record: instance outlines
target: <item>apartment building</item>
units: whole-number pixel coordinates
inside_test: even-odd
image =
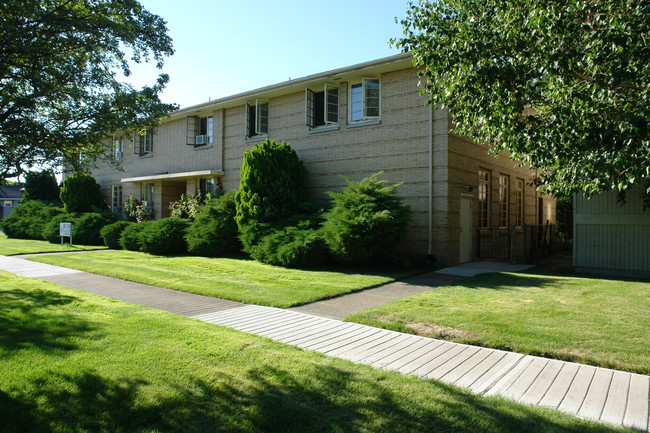
[[[176,111],[145,135],[129,132],[113,137],[111,145],[116,159],[121,162],[124,172],[101,164],[93,173],[114,211],[120,212],[124,201],[130,193],[147,202],[156,218],[169,216],[168,204],[188,192],[238,189],[243,152],[267,138],[289,143],[304,163],[308,173],[308,182],[314,198],[326,198],[326,191],[337,191],[346,184],[343,176],[358,180],[382,170],[383,178],[392,183],[403,182],[397,192],[411,208],[413,216],[407,239],[397,250],[416,258],[435,258],[438,264],[466,263],[477,257],[476,245],[482,229],[514,227],[555,220],[555,202],[549,197],[540,195],[532,185],[533,172],[502,155],[498,158],[488,155],[486,147],[451,133],[451,120],[446,110],[433,110],[420,94],[417,74],[407,53],[329,71],[226,97]]]

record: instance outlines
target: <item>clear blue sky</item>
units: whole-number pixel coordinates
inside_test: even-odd
[[[402,26],[395,23],[395,18],[403,19],[408,6],[408,0],[329,0],[321,2],[306,0],[139,0],[145,8],[167,20],[176,53],[166,61],[162,72],[170,74],[171,80],[161,97],[163,101],[178,103],[182,108],[222,97],[308,75],[400,53],[398,49],[389,47],[389,39],[401,36]],[[133,68],[132,83],[137,87],[153,83],[160,71],[151,64]]]

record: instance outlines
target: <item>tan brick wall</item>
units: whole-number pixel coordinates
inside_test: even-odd
[[[339,126],[337,130],[311,131],[305,122],[305,91],[303,86],[292,93],[269,98],[269,138],[278,142],[285,141],[290,144],[304,163],[308,173],[308,183],[315,199],[327,199],[326,191],[338,191],[346,184],[343,175],[357,181],[379,171],[384,171],[383,179],[391,183],[403,182],[397,192],[411,208],[413,216],[407,239],[398,249],[422,260],[431,252],[440,264],[458,262],[459,212],[460,194],[468,192],[461,187],[472,186],[476,203],[479,166],[492,170],[492,196],[496,197],[498,186],[496,179],[499,173],[509,174],[512,185],[518,176],[530,181],[530,170],[519,168],[505,156],[495,159],[487,154],[485,148],[448,132],[452,124],[446,110],[432,110],[419,93],[418,78],[414,70],[410,68],[379,75],[381,82],[381,123],[361,125],[349,124],[347,120],[349,82],[339,82]],[[103,166],[94,173],[110,199],[110,185],[118,183],[121,178],[202,170],[223,170],[222,183],[225,191],[238,188],[243,154],[261,140],[245,140],[245,101],[238,105],[201,113],[213,115],[214,134],[212,146],[198,150],[186,144],[186,118],[164,122],[155,132],[153,157],[134,156],[132,148],[125,149],[123,173]],[[198,179],[186,179],[183,183],[185,190],[178,185],[160,189],[160,201],[173,201],[173,195],[196,190]],[[535,222],[537,208],[534,187],[526,186],[526,222]],[[132,191],[139,197],[141,192],[136,184],[124,183],[124,198]],[[511,186],[511,208],[514,213],[514,190]],[[474,211],[474,227],[477,223],[476,205]]]

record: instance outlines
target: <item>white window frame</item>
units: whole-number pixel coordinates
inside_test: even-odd
[[[381,80],[377,77],[365,77],[359,82],[351,83],[349,94],[349,120],[351,123],[368,121],[371,120],[379,120],[381,117]],[[369,97],[368,93],[370,88],[369,83],[376,82],[377,84],[377,103],[371,107],[368,101]],[[360,85],[361,92],[360,97],[361,110],[353,111],[352,107],[355,102],[353,99],[355,97],[355,93],[353,89],[359,88]],[[376,108],[377,111],[377,115],[369,114],[370,108]],[[354,117],[357,112],[361,113],[360,117]]]
[[[499,174],[498,180],[499,180],[498,200],[499,206],[499,228],[508,228],[510,220],[509,216],[509,205],[510,199],[509,195],[510,189],[510,176],[505,174]]]
[[[142,190],[142,203],[145,207],[145,211],[153,216],[154,208],[154,199],[155,183],[143,183]]]
[[[115,136],[114,134],[113,139],[113,160],[116,162],[120,162],[123,160],[124,146],[124,140],[123,136]]]
[[[211,145],[213,142],[214,123],[213,116],[186,116],[186,145],[190,145],[196,147]],[[202,124],[205,121],[206,126],[204,131],[202,128]],[[200,143],[201,137],[205,137],[204,143]]]
[[[520,178],[516,178],[515,183],[515,202],[516,208],[515,225],[518,227],[522,227],[524,222],[524,180]]]
[[[143,135],[136,131],[133,133],[134,153],[140,156],[149,155],[153,155],[153,129],[147,129]]]
[[[322,126],[337,125],[339,121],[339,113],[338,86],[330,84],[324,84],[323,90],[314,91],[314,90],[307,88],[306,90],[305,103],[305,124],[311,128],[317,128]],[[323,102],[323,124],[316,125],[315,112],[315,93],[324,93]]]
[[[490,186],[491,174],[489,170],[483,169],[479,169],[478,175],[479,179],[478,188],[478,228],[485,229],[490,227]]]
[[[257,99],[252,103],[247,103],[245,107],[245,129],[246,127],[245,134],[246,138],[267,136],[269,131],[269,102],[266,100]],[[251,118],[251,108],[254,108],[254,117]]]
[[[112,201],[112,213],[121,213],[123,209],[123,192],[122,185],[112,185],[111,189]]]

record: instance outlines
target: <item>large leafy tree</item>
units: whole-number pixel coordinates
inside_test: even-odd
[[[489,143],[493,152],[507,151],[513,157],[538,169],[540,182],[547,183],[554,193],[585,192],[588,196],[598,191],[615,190],[623,194],[631,185],[642,184],[650,195],[650,147],[648,135],[648,120],[650,116],[650,25],[650,3],[646,0],[436,0],[411,4],[403,21],[404,35],[395,41],[399,47],[412,52],[414,62],[425,82],[425,90],[434,105],[447,107],[457,126],[456,131],[481,143]]]
[[[135,0],[13,0],[0,3],[0,180],[18,175],[31,166],[53,166],[66,162],[74,167],[80,163],[80,153],[88,160],[109,153],[99,142],[114,131],[128,128],[140,130],[154,125],[159,118],[175,107],[161,102],[158,95],[168,81],[167,74],[161,74],[153,85],[137,90],[119,79],[120,75],[130,76],[129,64],[152,60],[161,68],[165,57],[174,53],[164,19],[147,11]]]

